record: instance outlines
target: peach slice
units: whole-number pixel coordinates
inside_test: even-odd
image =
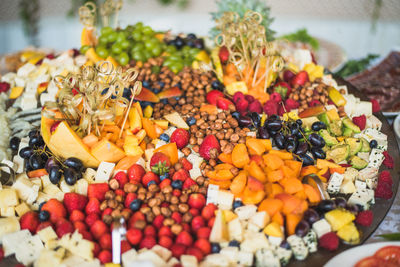
[[[100,162],[104,161],[109,162],[117,162],[126,156],[124,151],[122,150],[113,143],[105,139],[103,139],[94,146],[91,150],[92,155]]]
[[[146,132],[147,136],[148,136],[152,139],[157,139],[159,135],[157,134],[155,124],[153,121],[147,118],[143,118],[142,121],[143,127]]]
[[[212,184],[217,185],[221,188],[219,189],[229,189],[229,188],[231,184],[230,180],[218,180],[211,179],[208,181]]]
[[[246,185],[247,181],[247,175],[245,171],[240,171],[238,175],[233,179],[231,184],[230,187],[231,192],[235,195],[240,194],[244,189]]]
[[[84,27],[81,34],[81,46],[89,45],[90,46],[94,46],[96,43],[95,30],[93,27],[89,28],[88,27]]]
[[[278,156],[274,154],[269,153],[265,155],[263,155],[263,159],[266,166],[272,170],[276,170],[280,168],[280,167],[284,165],[284,161]]]
[[[251,138],[250,138],[246,140],[246,145],[248,149],[250,155],[257,155],[261,156],[266,150],[266,149],[261,139]]]
[[[301,221],[302,217],[302,216],[295,214],[291,214],[291,213],[286,215],[286,229],[288,236],[291,235],[295,234],[295,229],[298,223]]]
[[[264,198],[265,197],[265,193],[264,190],[252,191],[247,186],[244,190],[243,194],[243,198],[242,200],[245,205],[256,204],[260,203]]]
[[[275,198],[279,199],[284,203],[282,211],[285,215],[291,213],[301,204],[301,200],[287,193],[280,193],[275,196]]]
[[[308,199],[311,204],[316,204],[320,202],[321,200],[321,196],[318,190],[316,189],[312,186],[307,184],[303,184],[304,191]]]
[[[283,186],[285,192],[289,193],[290,194],[294,194],[298,192],[303,190],[303,185],[300,180],[299,180],[295,178],[286,178],[281,181],[281,185]]]
[[[271,219],[271,221],[276,223],[281,226],[285,225],[284,224],[284,218],[281,212],[276,212],[274,216]]]
[[[245,169],[249,174],[250,175],[257,179],[262,183],[268,182],[267,181],[267,177],[263,170],[255,161],[251,161],[250,164],[246,165],[245,168]]]
[[[299,113],[298,115],[300,118],[304,118],[314,116],[316,116],[321,114],[326,111],[325,110],[324,106],[320,105],[312,107],[310,107]]]
[[[257,179],[251,176],[248,176],[247,182],[247,186],[250,190],[255,191],[264,190],[264,184],[262,183]]]
[[[157,95],[159,99],[163,99],[173,97],[178,97],[182,95],[182,91],[176,86],[175,86],[168,89],[164,90],[157,94]]]
[[[277,183],[266,183],[265,186],[265,190],[268,197],[269,198],[273,198],[278,194],[283,193],[283,187]]]
[[[283,207],[283,203],[282,201],[278,199],[266,198],[260,204],[258,208],[258,211],[265,211],[270,215],[268,216],[273,217],[276,213],[281,211]]]
[[[222,154],[219,154],[218,159],[222,161],[224,163],[233,164],[232,162],[232,158],[231,154],[224,153],[220,153]]]
[[[238,144],[233,148],[232,155],[232,161],[236,168],[243,168],[245,165],[249,163],[250,159],[245,144]]]
[[[283,160],[289,160],[293,159],[293,157],[292,153],[286,151],[280,150],[270,150],[269,153],[270,154],[276,155],[277,156]]]
[[[138,93],[140,94],[135,96],[135,99],[141,101],[146,101],[154,103],[158,103],[160,100],[158,96],[153,93],[153,92],[148,89],[143,87],[140,93]]]

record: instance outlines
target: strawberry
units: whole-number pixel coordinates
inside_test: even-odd
[[[176,171],[172,177],[172,181],[179,180],[183,182],[187,179],[190,178],[190,174],[184,169],[179,169],[181,170]]]
[[[82,221],[75,221],[74,223],[73,221],[74,228],[75,230],[82,231],[86,231],[87,229],[87,228],[86,224]]]
[[[139,211],[136,211],[130,218],[128,222],[128,226],[130,226],[127,228],[134,228],[134,226],[135,222],[141,220],[145,221],[146,219],[143,213]]]
[[[153,172],[159,175],[163,175],[163,174],[168,172],[171,165],[170,160],[168,156],[161,152],[155,152],[151,158],[150,163],[150,167],[152,171]]]
[[[71,233],[73,233],[75,229],[71,222],[66,220],[61,221],[63,222],[57,224],[56,229],[57,236],[60,238],[66,234]]]
[[[293,87],[296,85],[298,85],[302,86],[309,81],[309,77],[307,72],[305,71],[301,71],[297,73],[295,77],[292,78],[290,82]]]
[[[192,208],[198,209],[202,209],[205,205],[206,204],[206,200],[204,196],[205,195],[203,195],[199,193],[195,193],[190,195],[188,201],[188,205]]]
[[[133,229],[129,229],[126,234],[126,237],[130,244],[134,245],[134,246],[139,244],[141,241],[143,236],[142,232],[139,229],[135,228],[131,228]]]
[[[153,220],[152,224],[158,229],[159,229],[163,226],[163,222],[165,218],[164,217],[162,214],[160,214],[156,216],[155,217]]]
[[[218,54],[220,60],[222,64],[224,64],[228,61],[229,57],[229,51],[226,46],[221,46],[223,47],[220,47]]]
[[[184,129],[178,128],[172,134],[170,138],[170,143],[176,143],[178,149],[181,149],[187,146],[189,142],[190,136],[189,132],[188,131]]]
[[[128,177],[126,173],[122,171],[121,171],[117,173],[116,174],[113,178],[117,180],[119,185],[119,188],[123,188],[126,183],[128,183]]]
[[[196,235],[197,233],[197,238],[199,239],[203,238],[201,239],[207,239],[208,241],[211,231],[211,229],[210,228],[205,226],[206,227],[202,227],[198,229]]]
[[[379,102],[375,99],[373,99],[369,101],[372,103],[372,109],[373,113],[379,112],[381,110]]]
[[[315,99],[311,100],[313,101],[310,101],[308,105],[309,105],[309,107],[319,106],[322,105],[320,101]]]
[[[101,217],[103,221],[104,217],[104,216],[108,215],[112,215],[111,214],[113,210],[113,209],[109,207],[104,210],[103,211]]]
[[[203,218],[204,217],[199,216],[195,216],[192,220],[191,222],[191,226],[194,232],[197,232],[200,228],[205,226],[205,222]]]
[[[86,214],[96,213],[99,214],[101,213],[100,206],[100,201],[96,198],[89,198],[89,200],[86,206],[85,210]]]
[[[191,246],[193,242],[193,239],[191,235],[186,231],[181,231],[176,238],[175,242],[179,244],[182,244],[186,246]]]
[[[171,216],[171,218],[176,222],[174,223],[180,224],[182,221],[182,216],[179,212],[175,211],[174,211]]]
[[[50,199],[42,206],[42,210],[45,210],[49,212],[50,214],[50,221],[54,223],[60,218],[65,218],[67,214],[67,212],[64,206],[61,202],[56,199]]]
[[[145,236],[141,241],[139,246],[141,249],[144,248],[150,249],[154,246],[156,245],[156,239],[152,236]]]
[[[98,254],[97,258],[101,261],[100,262],[103,264],[110,263],[112,260],[112,253],[108,250],[103,250]]]
[[[283,73],[283,80],[286,82],[290,82],[292,78],[293,79],[295,76],[295,74],[291,71],[289,70],[285,70]]]
[[[208,226],[208,227],[212,228],[214,224],[215,220],[215,217],[214,217],[210,219],[207,224]]]
[[[360,129],[360,130],[364,130],[366,126],[366,116],[364,115],[360,115],[362,116],[353,117],[352,119],[353,123],[357,125]]]
[[[199,151],[200,156],[207,160],[211,159],[212,158],[216,158],[217,156],[218,155],[216,154],[221,152],[221,148],[219,142],[215,136],[213,135],[207,135],[204,139],[200,146]],[[216,151],[217,153],[215,153],[215,149]],[[210,152],[211,150],[211,154]]]
[[[125,197],[126,194],[124,190],[119,188],[120,189],[117,189],[113,192],[117,195],[115,196],[121,195],[119,196]]]
[[[96,258],[98,256],[101,251],[101,247],[100,246],[97,242],[93,242],[94,245],[93,250],[93,254]]]
[[[152,225],[147,225],[144,230],[144,235],[147,235],[156,236],[156,230],[154,226]]]
[[[190,210],[189,208],[189,213],[194,217],[200,215],[200,211],[198,209],[192,208]]]
[[[128,241],[126,240],[122,240],[121,243],[121,255],[132,248]]]
[[[201,262],[204,256],[203,252],[200,248],[194,247],[190,247],[186,249],[186,253],[185,254],[194,256],[196,257],[198,262]]]
[[[222,97],[221,97],[217,99],[217,106],[219,109],[226,110],[230,110],[233,106],[234,108],[234,104],[231,101],[226,98]]]
[[[138,164],[134,164],[128,169],[127,174],[128,176],[130,181],[135,181],[140,183],[142,178],[145,174],[146,172],[144,168],[140,165]]]
[[[280,103],[282,101],[282,97],[279,93],[275,92],[273,93],[271,93],[270,96],[270,100],[277,102],[275,103]]]
[[[38,216],[38,213],[33,211],[30,211],[21,216],[20,221],[20,228],[21,230],[25,229],[29,230],[32,234],[35,234],[38,227],[40,223]]]
[[[187,170],[185,171],[190,171],[193,167],[192,163],[185,158],[183,157],[179,159],[179,161],[182,165],[183,169]]]
[[[172,247],[173,242],[172,238],[168,236],[160,236],[158,242],[159,245],[164,247],[168,249]]]
[[[93,237],[91,233],[89,231],[85,230],[79,230],[78,228],[78,232],[82,235],[82,238],[90,241],[93,241]]]
[[[245,100],[247,103],[248,105],[248,101],[245,98],[244,94],[242,92],[238,91],[234,93],[233,98],[232,98],[234,103],[236,104],[237,103],[241,100]]]
[[[167,186],[171,185],[171,180],[169,179],[164,179],[159,185],[160,189],[162,189]]]
[[[393,169],[394,165],[394,160],[392,156],[387,152],[389,151],[384,151],[383,154],[385,158],[384,157],[383,165],[390,169]]]
[[[285,113],[285,110],[284,105],[279,105],[278,110],[278,115],[281,116]]]
[[[87,196],[89,198],[96,198],[100,201],[103,201],[105,198],[105,194],[108,190],[109,192],[109,187],[108,183],[93,183],[88,185]]]
[[[70,214],[69,219],[71,222],[79,221],[83,221],[85,219],[85,215],[82,211],[75,209],[77,210],[73,210]]]
[[[207,93],[206,98],[207,102],[211,104],[216,106],[217,105],[217,101],[220,97],[224,97],[224,95],[221,91],[217,90],[211,90],[211,91]]]
[[[332,232],[330,232],[321,236],[319,240],[319,246],[329,251],[334,251],[338,248],[339,244],[339,239],[336,233]]]
[[[156,174],[150,171],[146,173],[142,178],[142,184],[145,186],[147,186],[150,181],[153,181],[157,183],[155,184],[159,184],[160,182],[159,176]]]
[[[215,211],[217,210],[217,206],[215,204],[211,203],[208,203],[203,209],[201,213],[202,217],[206,220],[208,220],[215,216]]]
[[[173,257],[178,258],[178,259],[185,253],[186,247],[186,246],[182,244],[175,243],[171,246],[170,250],[172,253]]]
[[[238,112],[246,112],[248,108],[249,104],[248,101],[243,98],[244,99],[239,99],[237,103],[236,101],[235,107]]]
[[[41,222],[36,229],[36,233],[37,232],[50,226],[51,227],[54,229],[54,225],[49,221],[44,221],[46,222]]]
[[[103,221],[99,220],[98,220],[93,223],[94,224],[90,227],[90,231],[93,235],[96,240],[100,240],[98,239],[103,235],[108,232],[108,228],[106,224]]]
[[[173,237],[173,234],[169,226],[163,226],[159,229],[158,234],[159,238],[161,236],[166,236]]]
[[[88,201],[87,197],[83,195],[78,194],[78,193],[71,192],[69,193],[65,193],[63,202],[68,212],[71,213],[75,210],[80,210],[80,211],[84,210],[86,205]]]
[[[281,95],[282,99],[286,99],[290,94],[292,90],[291,86],[286,82],[279,82],[275,84],[272,90],[275,94],[275,92]]]
[[[193,179],[189,178],[190,179],[186,179],[183,184],[182,189],[187,189],[194,185],[198,185],[197,184]]]
[[[174,189],[172,192],[173,196],[180,197],[182,195],[182,191],[179,189]]]
[[[126,196],[124,203],[125,207],[128,208],[130,207],[130,203],[134,200],[137,199],[137,194],[135,193],[128,193]]]
[[[355,221],[360,225],[369,227],[372,224],[373,220],[373,212],[370,210],[366,210],[364,211],[360,211],[362,212],[358,213]]]
[[[92,214],[88,214],[85,219],[85,223],[90,227],[94,224],[94,222],[100,219],[100,218],[99,214],[95,213],[90,213]]]
[[[262,113],[263,109],[261,104],[260,101],[256,100],[251,103],[250,104],[248,107],[249,112],[256,112],[260,114]]]
[[[278,103],[272,100],[268,100],[264,105],[263,107],[263,111],[269,116],[271,116],[278,113]]]

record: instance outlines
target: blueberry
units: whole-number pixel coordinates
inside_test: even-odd
[[[174,41],[174,45],[179,49],[181,49],[184,45],[185,44],[184,40],[180,37],[178,35]]]
[[[177,100],[177,102],[180,98],[180,96],[177,96],[176,98],[175,96],[175,100]]]
[[[173,189],[179,189],[179,191],[182,187],[182,183],[183,184],[181,180],[176,180],[172,181],[171,185]]]
[[[189,126],[195,125],[196,121],[197,120],[193,117],[188,117],[186,121]]]
[[[195,42],[195,47],[199,49],[204,49],[204,43],[203,39],[196,39]]]
[[[370,148],[376,148],[378,144],[376,140],[371,140],[369,146],[370,144]]]
[[[240,116],[240,113],[236,111],[232,112],[231,116],[232,114],[232,118],[233,117],[238,120]]]
[[[161,90],[156,88],[153,88],[152,90],[154,94],[158,94]]]
[[[187,35],[187,39],[197,39],[196,35],[194,33],[190,33]]]
[[[166,98],[162,99],[161,98],[161,103],[165,105],[168,104],[168,99]]]
[[[162,181],[168,178],[169,178],[169,173],[167,173],[169,172],[165,173],[161,175],[160,176],[160,180]]]
[[[169,137],[167,134],[164,133],[160,135],[159,139],[164,140],[162,141],[168,142],[170,138]]]
[[[241,200],[235,200],[233,203],[233,209],[235,209],[239,207],[243,206],[243,204]]]
[[[214,80],[211,85],[213,89],[214,89],[222,91],[224,88],[222,84],[219,80]]]
[[[13,151],[17,151],[19,147],[20,141],[21,141],[20,138],[19,138],[15,136],[11,138],[10,143],[10,147]]]
[[[143,81],[142,84],[143,87],[148,88],[150,85],[151,84],[147,81]]]
[[[151,181],[149,181],[147,185],[148,188],[151,184],[155,184],[156,186],[156,182],[153,180]]]
[[[133,200],[130,204],[130,209],[133,211],[135,211],[139,210],[142,203],[142,201],[140,199],[137,199]]]
[[[214,253],[219,253],[221,249],[219,244],[217,243],[211,243],[211,252]]]
[[[236,240],[233,240],[229,242],[228,246],[233,247],[240,247],[240,243]]]
[[[45,210],[41,210],[39,213],[39,220],[42,222],[48,221],[50,217],[50,213],[49,212]]]
[[[38,209],[40,212],[43,206],[46,202],[45,200],[43,203],[42,201],[39,205]]]
[[[165,84],[164,82],[160,81],[157,83],[159,84],[161,89],[164,88]]]
[[[174,85],[172,86],[175,87],[179,87],[177,88],[181,89],[181,82],[179,82]]]

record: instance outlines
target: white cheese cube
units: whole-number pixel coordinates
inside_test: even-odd
[[[368,179],[375,178],[378,174],[378,168],[374,167],[367,167],[363,169],[359,172],[359,179],[363,181],[366,181]]]
[[[38,231],[37,235],[38,234],[43,243],[46,243],[51,240],[56,240],[58,238],[57,235],[51,226],[49,226],[45,228],[39,231]]]
[[[239,251],[238,254],[238,263],[245,266],[252,266],[253,264],[253,253],[244,251]]]
[[[16,232],[20,230],[20,225],[19,221],[17,217],[10,217],[6,218],[0,218],[0,243],[1,245],[4,236],[10,233],[12,233]]]
[[[137,251],[133,248],[134,249],[131,249],[122,254],[121,258],[123,266],[132,266],[133,263],[136,259],[137,255]]]
[[[76,182],[75,187],[75,189],[74,189],[76,193],[83,195],[85,195],[86,197],[87,193],[88,185],[88,181],[84,179],[80,179]]]
[[[65,180],[66,179],[62,179],[60,182],[60,188],[62,192],[67,193],[74,192],[74,188],[75,188],[73,184],[72,186],[67,184]]]
[[[371,189],[375,189],[377,185],[377,178],[369,178],[371,179],[366,179],[366,181],[365,181],[368,188]]]
[[[336,172],[334,172],[331,176],[329,180],[327,191],[330,194],[338,194],[340,191],[340,187],[343,181],[344,177],[343,175]]]
[[[253,205],[245,205],[240,207],[239,207],[234,210],[234,212],[239,216],[237,217],[241,220],[247,220],[249,219],[256,214],[257,210],[257,206]]]
[[[165,263],[165,261],[159,256],[154,252],[152,250],[148,250],[138,254],[136,258],[141,261],[149,261],[153,263],[155,267],[156,266],[163,266]]]
[[[291,247],[291,249],[295,258],[298,260],[304,260],[308,255],[308,249],[307,247],[301,238],[296,235],[292,235],[287,238],[287,241]]]
[[[13,188],[2,188],[4,189],[0,190],[0,207],[4,207],[5,208],[11,206],[15,206],[19,204],[19,200],[17,191]]]
[[[232,263],[236,263],[238,260],[238,255],[239,249],[238,247],[234,247],[228,246],[230,247],[226,247],[222,249],[221,249],[219,253],[226,256],[227,259]]]
[[[14,254],[18,246],[20,246],[23,242],[25,240],[31,237],[31,233],[26,229],[23,230],[9,233],[2,236],[2,241],[4,253],[5,258],[6,257],[11,255]]]
[[[379,169],[379,168],[383,162],[384,158],[383,151],[379,149],[374,148],[373,150],[372,148],[369,159],[368,167],[373,167]]]
[[[268,236],[268,240],[270,244],[276,247],[279,247],[283,240],[281,237]]]
[[[356,190],[356,188],[353,182],[354,181],[348,180],[344,180],[342,184],[340,189],[340,193],[345,194],[350,194],[355,192]]]
[[[275,252],[279,259],[282,266],[286,266],[289,262],[292,256],[292,250],[290,249],[286,249],[278,246],[275,251]]]
[[[371,153],[367,152],[359,152],[358,151],[357,156],[364,160],[368,162],[369,160],[369,154]]]
[[[264,248],[265,248],[269,249],[270,247],[269,243],[265,235],[265,234],[262,233],[246,232],[244,239],[244,240],[240,245],[240,250],[251,252],[253,253],[259,249]]]
[[[275,255],[273,251],[269,249],[262,248],[262,249],[257,250],[255,254],[255,266],[260,267],[264,266],[273,267],[280,267],[280,262],[279,258]]]
[[[95,170],[91,168],[87,168],[84,174],[83,173],[83,178],[88,181],[89,184],[94,182],[96,174],[96,170]]]
[[[234,195],[229,191],[225,190],[219,190],[218,192],[218,196],[217,203],[219,207],[220,208],[224,210],[227,209],[231,209],[233,204],[234,199]]]
[[[369,128],[375,129],[379,131],[381,130],[382,124],[382,123],[376,116],[372,115],[367,118],[366,126],[367,130]]]
[[[30,209],[28,205],[24,202],[22,202],[22,203],[15,207],[15,211],[19,217],[20,217],[25,214],[25,213],[30,211]]]
[[[27,95],[24,94],[22,97],[21,104],[21,108],[22,110],[26,110],[35,109],[37,106],[37,102],[36,98],[31,96]]]
[[[180,258],[181,263],[183,267],[196,267],[198,266],[198,262],[196,257],[191,255],[182,255]]]
[[[219,186],[213,184],[209,184],[207,192],[207,200],[206,202],[207,204],[212,203],[216,205],[218,204],[218,198],[219,190]]]
[[[258,212],[249,219],[249,223],[251,223],[255,225],[260,229],[265,227],[270,220],[269,214],[264,211],[260,211],[262,212]]]
[[[219,254],[211,254],[207,255],[202,263],[204,266],[211,267],[227,267],[231,265],[229,260],[228,260],[226,256],[218,253]]]
[[[354,182],[354,181],[359,175],[359,171],[354,168],[350,167],[348,167],[343,175],[344,176],[344,180],[350,180],[350,181]]]
[[[312,229],[314,230],[318,237],[319,238],[325,234],[331,232],[331,227],[329,223],[324,219],[320,219],[320,220],[316,222],[312,225]]]
[[[156,253],[166,262],[171,258],[172,254],[172,252],[168,249],[159,245],[155,245],[151,250],[152,250]]]
[[[368,189],[359,189],[351,195],[351,196],[348,200],[348,204],[353,205],[361,205],[365,211],[366,210],[369,209],[370,205],[374,203],[374,190]]]
[[[17,260],[27,266],[31,264],[39,257],[40,253],[40,252],[44,247],[38,235],[35,235],[23,240],[23,242],[19,244],[15,251],[15,255]]]
[[[229,236],[230,240],[235,240],[241,242],[242,242],[243,238],[243,229],[240,221],[239,218],[235,218],[228,223],[228,228]]]
[[[101,162],[97,170],[95,178],[95,181],[108,181],[109,179],[110,178],[115,166],[115,163],[106,162],[102,161],[104,162]]]
[[[371,116],[372,114],[372,103],[369,101],[359,101],[361,102],[357,103],[353,111],[352,116],[354,117],[364,115],[367,117]]]
[[[317,236],[315,232],[312,230],[310,230],[303,238],[303,240],[307,247],[309,252],[312,253],[317,251],[318,244],[317,240]]]
[[[361,180],[356,180],[355,182],[355,186],[357,190],[362,189],[366,189],[367,187],[366,182],[360,181]]]
[[[36,70],[37,67],[34,64],[30,63],[26,63],[26,64],[20,67],[17,72],[17,76],[24,77],[28,77],[29,74]]]
[[[21,158],[18,154],[13,157],[14,169],[14,171],[18,174],[22,173],[24,170],[24,160],[25,159]]]

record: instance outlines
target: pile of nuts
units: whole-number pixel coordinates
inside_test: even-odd
[[[292,89],[292,91],[289,96],[289,98],[299,102],[300,106],[298,110],[301,112],[310,106],[310,103],[318,101],[323,105],[328,105],[329,98],[327,90],[329,86],[321,82],[321,79],[317,78],[313,83],[309,82],[305,83],[304,86],[295,85]]]

